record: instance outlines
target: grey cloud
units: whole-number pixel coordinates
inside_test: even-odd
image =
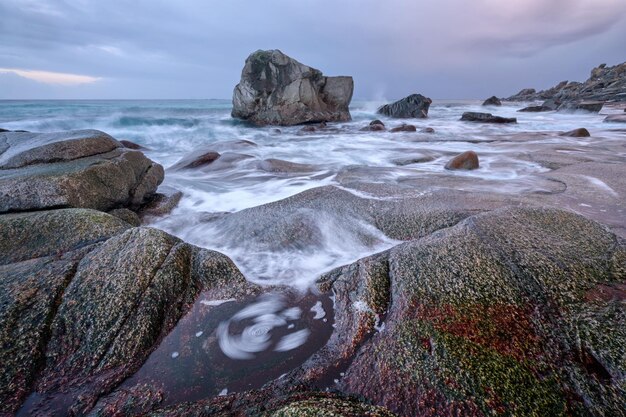
[[[603,61],[611,63],[624,60],[623,49],[616,46],[626,35],[626,3],[622,0],[474,0],[441,0],[437,2],[350,0],[341,1],[321,0],[210,1],[192,0],[176,2],[153,0],[122,1],[53,0],[4,0],[0,5],[0,67],[75,73],[104,78],[99,84],[60,90],[41,85],[21,86],[24,97],[40,97],[167,98],[230,97],[246,56],[256,49],[277,48],[329,74],[346,74],[355,76],[357,98],[396,97],[421,90],[434,97],[480,97],[493,94],[510,94],[520,86],[548,85],[564,77],[584,78],[591,67]],[[0,98],[19,97],[14,79],[0,77]],[[539,66],[545,69],[542,73],[530,70]],[[565,73],[555,80],[554,73]]]

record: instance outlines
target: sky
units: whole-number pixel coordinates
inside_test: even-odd
[[[0,0],[0,99],[176,99],[231,98],[246,57],[257,49],[278,49],[301,62],[321,70],[327,75],[352,75],[355,81],[354,99],[366,100],[395,99],[414,93],[441,99],[484,98],[492,95],[508,96],[526,87],[547,88],[563,80],[585,81],[592,68],[602,63],[613,65],[626,61],[626,0],[240,0]]]

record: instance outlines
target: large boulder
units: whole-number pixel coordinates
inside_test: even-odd
[[[429,107],[432,102],[431,99],[420,94],[413,94],[393,103],[387,104],[380,107],[377,111],[377,113],[390,117],[397,118],[426,118],[428,115]]]
[[[20,246],[17,252],[7,244],[0,247],[0,357],[0,415],[12,415],[30,393],[34,393],[25,406],[25,415],[84,415],[95,403],[98,397],[109,392],[136,371],[194,301],[200,292],[211,299],[243,298],[258,293],[258,287],[249,284],[231,261],[224,255],[192,246],[164,232],[149,228],[135,228],[108,214],[92,210],[68,209],[0,215],[1,242],[9,239]]]
[[[445,169],[450,170],[473,170],[479,168],[479,159],[477,154],[473,151],[467,151],[458,155],[452,159],[445,165]]]
[[[64,207],[92,208],[105,211],[119,207],[137,208],[154,192],[163,179],[164,173],[162,166],[144,156],[142,152],[127,149],[119,142],[105,133],[95,130],[81,130],[55,133],[26,133],[8,132],[0,133],[0,213],[15,211],[37,210]]]
[[[324,76],[321,71],[302,64],[278,50],[259,51],[251,54],[246,60],[242,73],[240,83],[234,88],[232,116],[249,121],[258,125],[293,125],[312,122],[333,121],[351,121],[349,106],[353,92],[353,78],[348,76],[332,77]]]
[[[332,271],[319,281],[321,291],[332,291],[335,297],[335,331],[326,346],[301,367],[285,378],[286,382],[315,384],[331,375],[337,379],[336,388],[346,393],[359,395],[400,415],[525,415],[620,415],[626,407],[624,391],[626,328],[626,245],[614,235],[598,224],[573,213],[546,208],[506,208],[470,217],[455,226]]]

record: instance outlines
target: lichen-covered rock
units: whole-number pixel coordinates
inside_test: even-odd
[[[332,377],[339,379],[337,387],[345,392],[360,395],[401,415],[509,415],[524,416],[547,415],[619,415],[626,406],[624,374],[626,370],[626,313],[624,307],[626,296],[626,245],[600,225],[575,214],[554,209],[520,208],[499,210],[471,217],[457,225],[333,271],[320,280],[320,290],[333,290],[335,295],[336,329],[327,346],[302,367],[287,377],[287,381],[310,383]]]
[[[0,213],[70,207],[95,209],[105,211],[114,208],[125,206],[136,208],[154,192],[163,179],[163,168],[144,156],[141,152],[126,149],[117,141],[105,133],[92,130],[84,130],[48,134],[4,132],[0,134]]]
[[[149,228],[134,228],[113,216],[91,210],[69,209],[46,212],[12,214],[0,216],[1,231],[22,249],[12,254],[9,247],[3,247],[0,253],[5,264],[0,267],[0,352],[4,359],[0,364],[0,413],[13,413],[20,406],[28,393],[34,392],[24,412],[28,414],[37,413],[46,404],[62,413],[86,413],[100,396],[108,392],[136,370],[190,306],[201,291],[217,299],[246,297],[258,293],[258,288],[249,284],[228,258],[216,252],[200,249],[158,230]]]
[[[335,121],[350,121],[349,105],[352,98],[353,88],[353,77],[326,77],[318,70],[302,64],[277,50],[262,51],[258,50],[249,56],[242,71],[241,82],[234,88],[232,116],[249,121],[258,125],[293,125],[312,122]]]
[[[432,104],[432,100],[420,94],[413,94],[393,103],[384,105],[377,110],[377,113],[385,115],[389,117],[398,118],[427,118],[430,104]]]

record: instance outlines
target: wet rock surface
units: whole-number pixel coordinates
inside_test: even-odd
[[[495,96],[491,96],[491,97],[485,100],[482,105],[485,106],[501,106],[502,104],[499,98]]]
[[[478,156],[475,152],[471,151],[466,151],[450,160],[445,166],[445,169],[452,170],[473,170],[479,168],[479,161]]]
[[[293,125],[312,122],[341,121],[351,120],[349,109],[353,91],[353,81],[351,77],[326,77],[318,70],[302,64],[278,50],[253,52],[247,59],[243,69],[240,83],[236,86],[233,95],[232,117],[246,120],[258,125]]]

